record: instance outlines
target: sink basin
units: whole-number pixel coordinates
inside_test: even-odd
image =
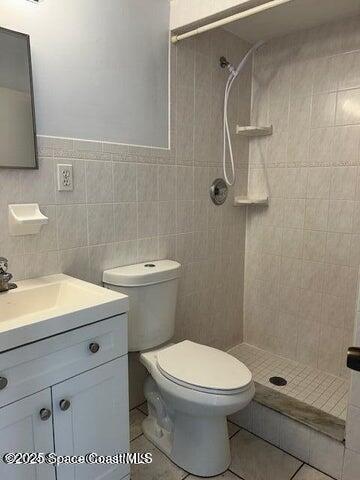
[[[40,286],[33,285],[32,287],[18,289],[9,292],[9,295],[1,295],[0,300],[1,322],[30,315],[34,315],[40,313],[53,313],[61,309],[76,308],[89,304],[93,304],[96,299],[101,302],[103,292],[94,296],[94,292],[87,288],[83,288],[75,284],[69,280],[65,280]]]
[[[28,343],[100,320],[128,312],[128,299],[125,295],[61,274],[19,282],[17,289],[0,294],[0,352]]]

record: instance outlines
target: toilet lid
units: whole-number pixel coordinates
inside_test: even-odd
[[[252,375],[249,369],[242,363],[234,357],[220,350],[199,344],[187,340],[159,351],[157,355],[157,361],[158,367],[163,374],[172,380],[185,386],[203,391],[217,391],[213,393],[233,393],[247,388],[252,381]]]

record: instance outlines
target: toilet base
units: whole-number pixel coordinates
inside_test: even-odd
[[[184,470],[196,476],[203,477],[212,477],[221,474],[227,470],[231,462],[230,443],[228,436],[227,416],[246,407],[254,396],[255,388],[252,381],[243,389],[236,393],[224,394],[204,392],[181,385],[163,375],[159,370],[157,364],[157,351],[141,353],[141,360],[150,373],[144,384],[144,394],[148,404],[148,416],[143,423],[143,429],[145,436],[176,464]]]
[[[169,459],[171,455],[171,434],[159,426],[155,418],[149,415],[143,420],[142,425],[142,430],[146,438],[164,453]]]
[[[194,475],[204,477],[210,477],[219,475],[226,471],[230,464],[231,460],[226,417],[206,417],[200,418],[191,416],[174,411],[173,426],[172,431],[168,431],[159,425],[155,416],[149,415],[143,422],[142,426],[145,437],[157,447],[178,466],[188,472]]]

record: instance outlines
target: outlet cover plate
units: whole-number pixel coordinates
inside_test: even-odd
[[[58,163],[57,168],[58,192],[59,191],[72,191],[73,189],[73,166],[70,164],[59,164]]]

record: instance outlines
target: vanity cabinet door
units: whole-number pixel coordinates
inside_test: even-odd
[[[129,451],[129,422],[127,374],[127,355],[84,373],[52,387],[54,418],[55,450],[57,455],[84,455],[94,452],[100,455],[112,455]],[[129,473],[129,465],[81,465],[62,465],[57,468],[57,480],[119,480]]]
[[[53,436],[53,430],[51,414],[51,394],[50,389],[48,389],[18,401],[0,409],[0,479],[13,480],[55,480],[55,467],[47,465],[8,465],[3,462],[3,454],[9,452],[29,452],[48,453],[54,451]]]

